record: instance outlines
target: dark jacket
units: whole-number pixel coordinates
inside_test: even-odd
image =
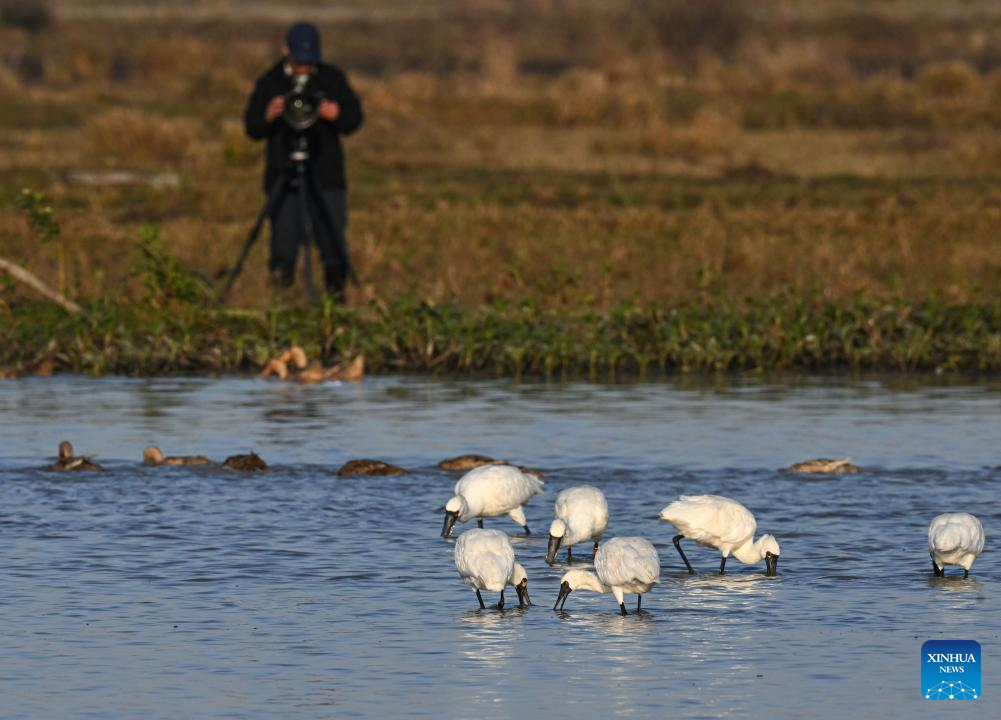
[[[340,136],[352,133],[362,124],[363,118],[360,102],[350,86],[344,73],[337,67],[326,64],[319,64],[309,82],[308,89],[322,92],[326,98],[340,104],[340,114],[334,122],[320,120],[305,132],[308,139],[316,183],[323,189],[346,189],[343,152]],[[287,163],[291,134],[281,117],[269,124],[265,119],[266,106],[273,97],[287,94],[293,87],[293,78],[285,72],[285,61],[280,61],[258,79],[245,111],[245,127],[247,135],[254,139],[267,139],[266,164],[264,179],[265,190],[269,188],[281,177]]]

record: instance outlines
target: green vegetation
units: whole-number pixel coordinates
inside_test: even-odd
[[[718,296],[668,309],[624,304],[607,313],[547,310],[530,300],[514,304],[504,302],[473,309],[400,299],[382,307],[346,308],[327,301],[319,307],[256,312],[205,309],[204,304],[189,301],[192,285],[163,276],[158,262],[145,271],[148,303],[96,302],[87,308],[88,318],[67,316],[48,304],[22,304],[0,327],[0,363],[27,368],[45,359],[76,372],[140,374],[253,370],[290,345],[301,344],[309,355],[330,361],[363,354],[370,370],[511,375],[579,376],[606,379],[665,371],[713,371],[790,369],[1001,370],[1001,304],[947,306],[931,298],[921,303],[872,301],[860,297],[845,303],[819,298],[766,297],[735,305]]]
[[[84,306],[87,317],[68,318],[23,287],[0,277],[0,365],[28,369],[49,358],[62,370],[127,373],[248,370],[293,341],[332,362],[361,352],[372,370],[599,376],[673,370],[804,368],[992,370],[999,366],[1001,110],[1001,5],[984,0],[962,3],[884,2],[859,11],[857,3],[717,0],[555,1],[446,0],[423,12],[421,3],[348,3],[336,17],[320,17],[330,57],[347,68],[365,103],[369,122],[348,144],[351,202],[350,247],[363,287],[350,289],[346,306],[307,307],[301,293],[271,290],[265,274],[266,232],[251,255],[226,308],[215,307],[207,280],[233,261],[260,202],[261,148],[243,137],[240,118],[253,78],[273,60],[286,21],[254,3],[235,20],[224,3],[200,2],[198,18],[186,16],[187,2],[160,0],[178,16],[152,15],[128,2],[53,3],[46,22],[0,22],[0,91],[16,99],[0,118],[0,252]],[[106,169],[178,173],[179,185],[96,186],[71,182],[69,171]]]

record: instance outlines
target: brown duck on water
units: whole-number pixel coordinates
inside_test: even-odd
[[[396,476],[406,474],[406,470],[400,467],[377,460],[365,459],[355,459],[347,462],[337,471],[337,475],[342,476],[360,475],[381,476]]]
[[[488,456],[477,454],[467,454],[444,460],[438,463],[438,467],[445,470],[462,472],[486,465],[505,465],[510,464],[505,461],[492,458]],[[543,479],[544,473],[539,470],[516,465],[519,470],[537,479]]]
[[[226,458],[222,465],[229,468],[242,471],[262,471],[268,468],[267,464],[256,453],[252,452],[248,454],[234,455]]]
[[[802,462],[792,465],[790,470],[797,473],[818,474],[852,474],[861,472],[862,468],[851,463],[849,459],[831,459],[821,458]]]
[[[71,443],[67,441],[62,441],[59,445],[57,462],[49,468],[58,471],[91,471],[100,472],[105,471],[105,468],[91,461],[89,457],[85,456],[81,457],[76,457]]]
[[[335,380],[359,382],[364,378],[364,357],[360,355],[350,360],[331,367],[324,367],[318,359],[310,363],[302,347],[294,346],[277,357],[271,359],[260,373],[259,377],[266,378],[274,375],[283,380],[293,380],[306,384],[312,384]]]
[[[350,361],[341,363],[327,369],[318,361],[313,362],[300,372],[292,377],[300,383],[309,384],[336,380],[358,382],[364,378],[364,357],[360,355]]]
[[[147,446],[143,452],[143,460],[144,464],[156,466],[162,465],[175,466],[202,465],[215,465],[216,463],[210,459],[202,455],[188,456],[164,456],[161,450],[156,446]]]
[[[467,454],[443,460],[438,463],[438,467],[445,470],[454,471],[467,471],[485,465],[505,464],[504,461],[495,459],[491,457],[475,453],[473,454]]]

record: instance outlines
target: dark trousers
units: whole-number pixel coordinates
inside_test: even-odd
[[[347,221],[346,191],[342,189],[325,189],[313,194],[325,205],[333,227],[329,227],[322,220],[322,213],[314,211],[312,220],[313,230],[323,263],[325,286],[328,291],[337,294],[342,293],[347,277],[347,269],[343,265],[337,252],[336,247],[347,247],[345,232]],[[300,210],[299,189],[291,187],[271,217],[271,239],[269,269],[286,285],[292,285],[299,249],[307,242],[306,230]]]

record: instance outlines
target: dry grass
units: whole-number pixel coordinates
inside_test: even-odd
[[[126,108],[115,108],[98,116],[88,123],[85,131],[94,161],[108,165],[122,165],[135,168],[179,167],[184,165],[190,149],[200,140],[199,123],[187,118],[173,119],[156,116],[138,109]]]

